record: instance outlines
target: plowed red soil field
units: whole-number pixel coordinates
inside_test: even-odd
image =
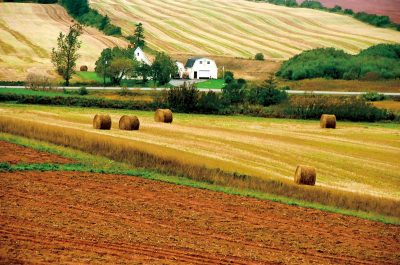
[[[157,264],[400,264],[400,227],[341,215],[231,195],[126,176],[70,172],[30,172],[0,173],[0,199],[1,205],[0,228],[0,263],[43,263],[60,264],[64,263]]]
[[[26,163],[28,164],[37,163],[37,164],[42,163],[63,164],[74,163],[75,161],[63,157],[48,153],[44,152],[37,151],[32,149],[23,147],[15,144],[3,141],[0,141],[0,162],[7,162],[11,164]]]

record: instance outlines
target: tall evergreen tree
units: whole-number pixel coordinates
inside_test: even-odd
[[[138,47],[143,48],[145,45],[145,41],[143,24],[142,23],[138,23],[136,26],[135,32],[133,38],[133,43],[135,47]]]

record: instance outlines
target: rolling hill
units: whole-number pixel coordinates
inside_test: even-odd
[[[356,12],[364,12],[381,15],[386,15],[390,17],[392,21],[397,22],[395,23],[400,23],[400,0],[318,0],[325,6],[331,8],[337,5],[341,6],[344,9],[349,8]],[[303,2],[302,0],[297,2]]]
[[[23,3],[0,3],[0,80],[23,80],[28,72],[43,73],[52,74],[52,66],[50,60],[51,49],[56,46],[56,41],[60,31],[67,32],[69,26],[73,24],[72,18],[66,13],[65,9],[58,5],[44,5]],[[89,69],[93,69],[94,64],[102,50],[107,47],[111,47],[116,45],[127,46],[126,42],[116,38],[107,36],[92,28],[85,28],[84,33],[81,37],[82,42],[81,57],[78,61],[77,65],[88,65]]]
[[[143,22],[146,32],[146,38],[151,48],[164,51],[173,54],[187,54],[253,58],[256,53],[261,52],[269,59],[280,60],[286,59],[305,50],[318,47],[336,47],[351,53],[355,53],[374,44],[390,42],[400,42],[400,33],[392,30],[373,27],[346,16],[308,9],[283,7],[270,4],[241,0],[226,1],[222,0],[201,0],[197,1],[183,0],[90,0],[91,6],[110,17],[114,24],[122,27],[125,34],[132,34],[136,23]]]

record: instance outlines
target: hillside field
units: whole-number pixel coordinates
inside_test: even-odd
[[[65,34],[73,23],[72,19],[60,5],[52,4],[45,5],[25,3],[0,3],[0,80],[24,80],[26,75],[30,72],[53,75],[53,67],[50,60],[51,49],[57,45],[57,37],[62,30]],[[80,38],[82,42],[82,47],[80,51],[81,57],[77,62],[77,66],[86,65],[93,71],[95,62],[104,48],[116,46],[127,46],[127,42],[114,37],[107,36],[93,28],[85,27],[83,35]]]
[[[236,117],[176,114],[173,124],[154,123],[152,112],[94,109],[0,104],[0,117],[26,121],[30,121],[53,126],[61,126],[84,133],[87,137],[106,136],[123,140],[150,154],[195,165],[204,165],[210,168],[219,168],[228,172],[236,172],[266,179],[275,179],[291,182],[297,165],[302,164],[315,166],[318,171],[317,185],[345,191],[357,192],[400,200],[400,166],[397,159],[400,155],[399,132],[399,124],[378,124],[339,122],[336,130],[320,129],[318,121],[285,120],[245,117]],[[129,132],[118,130],[118,120],[121,114],[136,114],[140,119],[141,131]],[[92,128],[93,114],[105,112],[112,115],[114,129],[110,131],[97,131]]]
[[[106,0],[91,0],[90,4],[101,12],[108,15],[114,24],[121,26],[125,34],[133,34],[135,23],[142,22],[146,31],[146,39],[151,48],[175,54],[216,55],[232,57],[253,58],[256,53],[261,52],[269,59],[285,60],[302,51],[318,47],[334,47],[353,53],[378,43],[400,42],[400,33],[393,30],[377,28],[358,21],[351,17],[302,8],[290,8],[263,3],[241,0],[226,1],[222,0],[201,0],[197,1],[183,0]]]

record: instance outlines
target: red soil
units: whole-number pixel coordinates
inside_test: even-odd
[[[28,163],[42,163],[63,164],[74,163],[75,161],[56,155],[44,152],[37,151],[29,148],[24,147],[11,143],[3,141],[0,141],[0,162],[7,162],[11,164]]]
[[[214,192],[126,176],[68,172],[15,172],[0,174],[0,263],[100,263],[120,264],[125,263],[166,264],[273,264],[400,264],[400,227],[336,214]]]
[[[362,11],[373,14],[386,15],[390,17],[392,21],[400,23],[400,0],[319,0],[324,6],[330,8],[336,5],[340,6],[344,9],[349,8],[356,12],[362,12]],[[300,3],[304,1],[298,1]]]

